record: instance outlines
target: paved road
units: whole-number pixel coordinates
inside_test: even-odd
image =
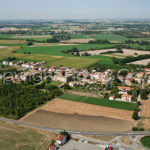
[[[150,135],[150,131],[134,132],[111,132],[113,133],[109,132],[110,133],[106,132],[92,132],[76,131],[71,131],[67,130],[67,132],[71,134],[84,135],[93,135],[108,136],[133,136],[144,135],[142,136],[146,135]],[[63,131],[63,130],[51,128],[44,127],[31,124],[30,124],[16,120],[8,119],[9,118],[0,117],[0,121],[6,121],[4,122],[12,123],[20,125],[27,127],[38,129],[39,129],[43,130],[57,133]]]

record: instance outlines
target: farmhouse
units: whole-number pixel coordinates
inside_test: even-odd
[[[109,100],[115,100],[115,96],[111,96],[110,95]]]
[[[67,136],[63,135],[57,135],[59,136],[55,138],[55,141],[60,145],[62,145],[66,143],[67,141]]]
[[[49,147],[49,150],[57,150],[59,149],[55,146],[53,145]]]
[[[10,63],[7,61],[3,61],[2,64],[4,65],[8,65]]]
[[[122,101],[131,102],[132,100],[132,95],[124,94],[123,94],[121,98]]]
[[[119,92],[119,94],[128,94],[128,93],[131,89],[131,87],[126,87],[118,86]]]

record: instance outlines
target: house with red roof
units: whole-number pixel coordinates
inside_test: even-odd
[[[55,139],[56,142],[60,145],[62,145],[66,143],[67,141],[67,136],[63,135],[58,135]]]
[[[131,87],[118,86],[119,92],[119,94],[128,94],[128,93],[131,89]]]
[[[49,147],[49,150],[58,150],[58,148],[56,146],[52,145]]]
[[[122,100],[123,101],[128,102],[132,102],[132,95],[124,94],[123,94],[121,98]]]

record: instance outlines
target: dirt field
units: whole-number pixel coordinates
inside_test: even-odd
[[[0,121],[0,150],[46,150],[48,147],[51,141],[56,135],[52,133],[43,131],[35,130],[34,130],[30,128],[26,128],[18,125],[10,124]]]
[[[117,54],[120,55],[131,56],[135,56],[147,54],[150,54],[150,52],[148,51],[132,50],[133,49],[123,49],[123,53],[116,53],[117,56]]]
[[[149,117],[150,119],[150,98],[147,100],[143,100],[142,108],[141,115],[141,116],[145,117]]]
[[[147,100],[143,100],[142,109],[141,113],[143,126],[144,126],[144,129],[149,130],[150,130],[150,98]]]
[[[118,119],[122,119],[132,121],[132,113],[134,112],[130,111],[123,110],[111,108],[100,106],[93,105],[89,104],[82,103],[70,101],[59,99],[58,100],[57,98],[53,100],[40,108],[42,110],[53,112],[59,113],[72,114],[86,115],[93,116],[101,116],[113,118]]]
[[[126,64],[131,64],[142,65],[146,65],[144,66],[148,65],[148,64],[150,61],[150,59],[143,59],[145,60],[136,61],[129,63]]]
[[[0,48],[7,48],[7,46],[0,46]]]
[[[29,123],[37,125],[46,127],[55,128],[66,130],[72,130],[96,132],[120,132],[132,130],[131,129],[133,125],[133,122],[129,121],[122,120],[109,118],[107,117],[103,117],[79,115],[74,114],[74,115],[58,113],[41,110],[38,110],[21,120],[27,123]]]
[[[92,55],[98,55],[105,52],[112,51],[116,51],[116,49],[107,49],[103,50],[98,50],[86,51],[80,52],[80,55],[86,52]]]
[[[95,40],[93,39],[72,39],[68,40],[60,41],[63,43],[87,43],[92,40]]]

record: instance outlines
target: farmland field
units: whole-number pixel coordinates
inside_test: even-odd
[[[0,45],[3,44],[25,44],[27,42],[24,40],[0,40]]]
[[[84,103],[91,104],[95,105],[108,107],[120,109],[132,111],[134,110],[136,104],[135,103],[131,103],[118,101],[111,101],[107,99],[102,99],[91,97],[87,97],[75,95],[69,94],[65,94],[59,97],[61,99],[73,101]]]
[[[26,39],[39,40],[39,41],[42,40],[50,39],[53,37],[50,35],[24,35],[22,36],[14,36],[11,38],[18,39]]]
[[[82,51],[83,50],[90,50],[91,48],[95,48],[99,49],[99,48],[103,49],[106,48],[110,48],[114,45],[112,44],[83,44],[81,45],[69,45],[65,46],[67,45],[63,46],[53,46],[37,47],[26,47],[22,49],[18,50],[18,52],[22,53],[27,52],[31,52],[31,54],[43,54],[48,55],[63,56],[71,56],[66,54],[65,54],[60,51],[64,50],[73,49],[71,48],[75,47]]]
[[[122,42],[128,39],[124,36],[119,35],[115,34],[96,34],[98,35],[94,35],[93,38],[97,40],[106,40],[106,39],[111,41],[112,42],[117,42],[115,41],[119,42]]]
[[[123,120],[106,117],[100,116],[92,116],[73,114],[68,114],[58,113],[47,111],[41,109],[39,110],[33,111],[33,113],[27,114],[28,115],[24,117],[20,120],[24,122],[33,124],[46,127],[61,129],[66,130],[84,131],[93,132],[122,132],[131,130],[131,129],[133,125],[133,121]]]
[[[35,130],[28,128],[23,127],[18,125],[10,124],[0,121],[0,149],[3,150],[38,150],[45,150],[49,146],[50,142],[55,136],[55,134],[47,132],[36,130]]]
[[[12,36],[8,34],[1,34],[0,37],[0,39],[10,39]]]
[[[55,98],[55,99],[49,102],[41,107],[39,108],[42,110],[53,112],[59,113],[72,114],[84,115],[93,116],[101,116],[113,118],[117,119],[133,121],[132,116],[133,111],[130,111],[118,109],[107,107],[102,106],[98,106],[90,104],[82,103],[73,101],[63,100],[64,99]]]

